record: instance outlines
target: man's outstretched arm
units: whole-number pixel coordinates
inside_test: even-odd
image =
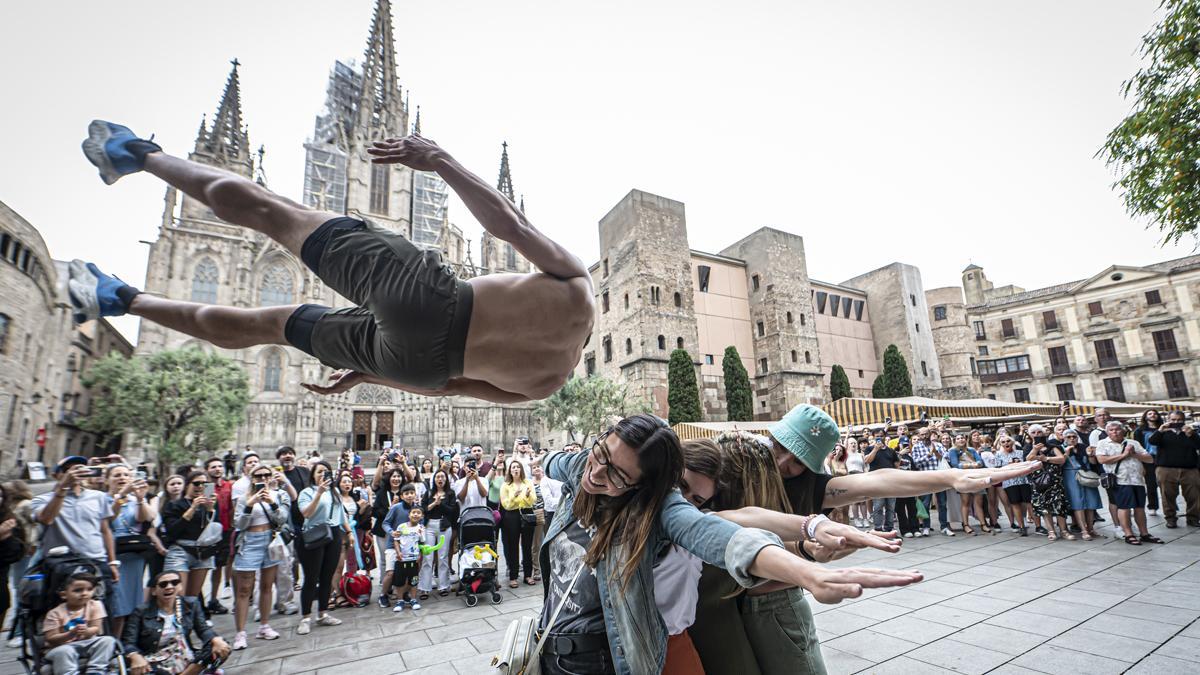
[[[916,496],[953,489],[961,493],[969,493],[985,489],[990,485],[998,485],[1006,480],[1029,474],[1041,465],[1037,460],[1011,464],[1001,468],[968,470],[954,469],[923,471],[908,471],[892,469],[880,469],[863,474],[835,477],[828,481],[822,507],[833,508],[851,504],[871,498],[905,497]]]
[[[374,147],[368,149],[375,163],[401,163],[418,170],[437,172],[460,197],[473,215],[489,233],[513,245],[523,256],[544,273],[563,279],[582,277],[591,280],[585,265],[574,255],[536,229],[508,198],[468,170],[433,141],[416,135],[374,143]]]
[[[530,397],[500,389],[486,382],[467,378],[451,378],[444,387],[437,389],[423,389],[359,372],[348,370],[339,370],[332,374],[328,385],[302,383],[305,388],[315,393],[328,395],[344,392],[361,383],[374,383],[412,393],[431,397],[461,395],[497,403],[517,403],[529,401]]]

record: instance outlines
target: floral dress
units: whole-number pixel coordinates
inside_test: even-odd
[[[1032,489],[1032,497],[1031,502],[1036,513],[1054,516],[1066,516],[1069,512],[1069,504],[1063,482],[1063,466],[1043,461],[1041,467],[1029,475],[1029,479]],[[1048,488],[1038,489],[1039,476],[1047,474],[1053,477],[1053,481]]]

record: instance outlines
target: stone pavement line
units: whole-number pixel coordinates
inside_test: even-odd
[[[1075,643],[1062,644],[1058,639],[1113,608],[1178,577],[1188,585],[1173,592],[1183,593],[1200,587],[1200,533],[1186,530],[1183,534],[1159,532],[1172,538],[1166,545],[1133,548],[1116,539],[1105,539],[1100,543],[1057,541],[1052,548],[1047,540],[1031,548],[1029,539],[1018,548],[1008,546],[1013,536],[997,539],[984,534],[962,539],[909,540],[927,544],[891,559],[900,560],[916,551],[913,567],[921,567],[919,560],[940,549],[949,554],[933,558],[945,567],[961,555],[971,559],[971,566],[983,566],[1021,557],[1045,558],[1047,563],[961,591],[965,595],[943,598],[922,609],[899,608],[905,611],[881,613],[876,609],[856,615],[854,605],[865,601],[888,606],[888,594],[903,593],[906,589],[888,589],[831,607],[842,607],[857,618],[867,615],[860,627],[839,637],[827,637],[821,641],[830,672],[864,673],[911,672],[912,660],[929,665],[930,669],[950,668],[950,672],[988,672],[994,669],[1038,671],[1039,661],[1016,663],[1030,653],[1043,649],[1055,659],[1079,662],[1079,669],[1054,661],[1048,673],[1079,672],[1122,672],[1151,657],[1162,660],[1169,657],[1158,653],[1173,640],[1179,639],[1174,655],[1200,653],[1200,596],[1180,595],[1175,601],[1159,597],[1157,602],[1172,602],[1189,610],[1174,616],[1190,616],[1167,637],[1158,639],[1133,662],[1108,659],[1105,668],[1097,670],[1094,655],[1074,649]],[[1022,649],[999,650],[983,639],[977,647],[958,634],[980,626],[985,633],[995,633],[993,620],[1015,610],[1056,628],[1041,635],[1028,634],[1036,640]],[[1014,581],[1030,583],[1032,578],[1045,587],[1015,606],[995,613],[980,614],[963,610],[939,615],[925,610],[950,606],[945,604]],[[907,649],[898,649],[894,641],[878,639],[889,635],[873,629],[883,623],[897,624],[910,614],[919,626],[929,621],[953,626],[952,633],[924,644],[918,641]],[[1108,588],[1110,582],[1095,579],[1131,569],[1125,565],[1171,570],[1160,578],[1151,575],[1148,582],[1124,587],[1127,592],[1105,594],[1094,587]],[[1081,557],[1074,572],[1067,561],[1080,556],[1108,557],[1112,562],[1098,567]],[[936,584],[938,577],[956,574],[943,572],[910,589],[917,592]],[[877,557],[875,562],[847,559],[845,565],[868,566],[886,561]],[[1004,547],[1013,551],[994,557],[985,554],[987,549]],[[1053,597],[1065,593],[1074,600],[1090,603],[1070,602]],[[1174,611],[1170,606],[1152,605],[1165,613]],[[1196,663],[1187,663],[1192,673],[1200,668]],[[817,627],[821,627],[820,615],[826,610],[818,610]],[[1104,630],[1092,628],[1088,631],[1103,634]],[[884,564],[889,567],[909,567],[904,565]],[[1127,620],[1144,622],[1146,618]]]

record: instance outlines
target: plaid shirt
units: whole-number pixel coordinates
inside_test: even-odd
[[[944,454],[944,448],[940,443],[934,442],[930,445],[917,440],[913,445],[911,453],[912,470],[917,471],[922,471],[937,470],[940,460],[941,454]],[[939,453],[935,455],[935,451]]]

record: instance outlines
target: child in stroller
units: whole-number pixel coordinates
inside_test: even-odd
[[[110,662],[120,654],[120,644],[114,637],[102,634],[104,620],[107,616],[103,603],[93,599],[95,589],[100,583],[100,579],[86,572],[71,575],[59,595],[64,602],[49,610],[42,623],[42,632],[45,646],[49,648],[44,658],[51,665],[54,675],[73,675],[79,672],[81,659],[87,661],[87,672],[101,675],[108,672]]]
[[[460,578],[458,595],[464,594],[467,607],[474,607],[478,602],[477,594],[490,593],[492,604],[499,604],[503,599],[499,591],[497,568],[495,517],[492,510],[486,506],[474,506],[463,509],[459,519],[461,550],[458,561]]]

